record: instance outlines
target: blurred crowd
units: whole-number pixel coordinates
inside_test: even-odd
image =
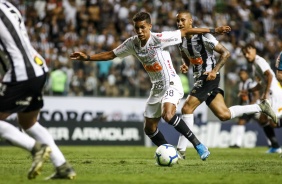
[[[128,57],[105,62],[88,62],[70,61],[69,54],[75,51],[81,51],[91,54],[98,52],[111,50],[115,48],[129,37],[135,34],[132,24],[132,16],[139,11],[146,11],[151,14],[153,23],[152,31],[157,32],[176,29],[176,23],[175,18],[178,11],[187,10],[192,13],[195,27],[214,27],[224,25],[230,25],[233,31],[229,34],[216,36],[223,45],[231,51],[231,57],[222,71],[227,104],[232,104],[232,99],[238,94],[232,89],[239,81],[238,74],[239,68],[247,63],[239,48],[248,42],[253,42],[257,47],[260,55],[264,57],[274,69],[275,58],[281,50],[282,30],[282,5],[281,0],[166,0],[40,0],[11,0],[19,9],[24,16],[28,32],[33,45],[47,61],[50,71],[49,81],[44,95],[83,96],[136,97],[143,97],[148,95],[150,87],[149,79],[142,66],[134,57]],[[169,47],[177,71],[182,63],[177,47]],[[187,94],[193,82],[191,72],[187,75],[181,75]]]

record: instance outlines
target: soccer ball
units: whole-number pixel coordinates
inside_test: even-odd
[[[176,150],[173,145],[169,144],[162,144],[156,149],[155,156],[156,161],[159,166],[171,166],[178,162],[178,154]]]

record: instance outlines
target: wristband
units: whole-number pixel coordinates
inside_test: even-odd
[[[213,28],[214,29],[210,29],[210,33],[214,34],[215,33],[215,29]]]
[[[87,61],[90,61],[90,57],[91,56],[87,55]]]

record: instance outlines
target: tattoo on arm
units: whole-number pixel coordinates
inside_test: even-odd
[[[220,54],[219,60],[218,60],[216,65],[214,69],[217,72],[223,67],[227,60],[230,56],[230,52],[222,45],[220,44],[221,43],[217,44],[214,50]]]

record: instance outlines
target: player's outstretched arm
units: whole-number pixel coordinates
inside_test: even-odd
[[[181,33],[181,36],[184,37],[188,36],[192,34],[201,34],[205,33],[218,34],[222,34],[227,33],[231,31],[231,27],[229,26],[221,26],[214,29],[204,28],[184,28],[180,29]]]
[[[97,54],[89,55],[88,55],[82,52],[75,52],[70,55],[70,59],[72,60],[89,61],[105,61],[114,59],[116,56],[113,51],[108,51],[106,52],[102,52]]]

